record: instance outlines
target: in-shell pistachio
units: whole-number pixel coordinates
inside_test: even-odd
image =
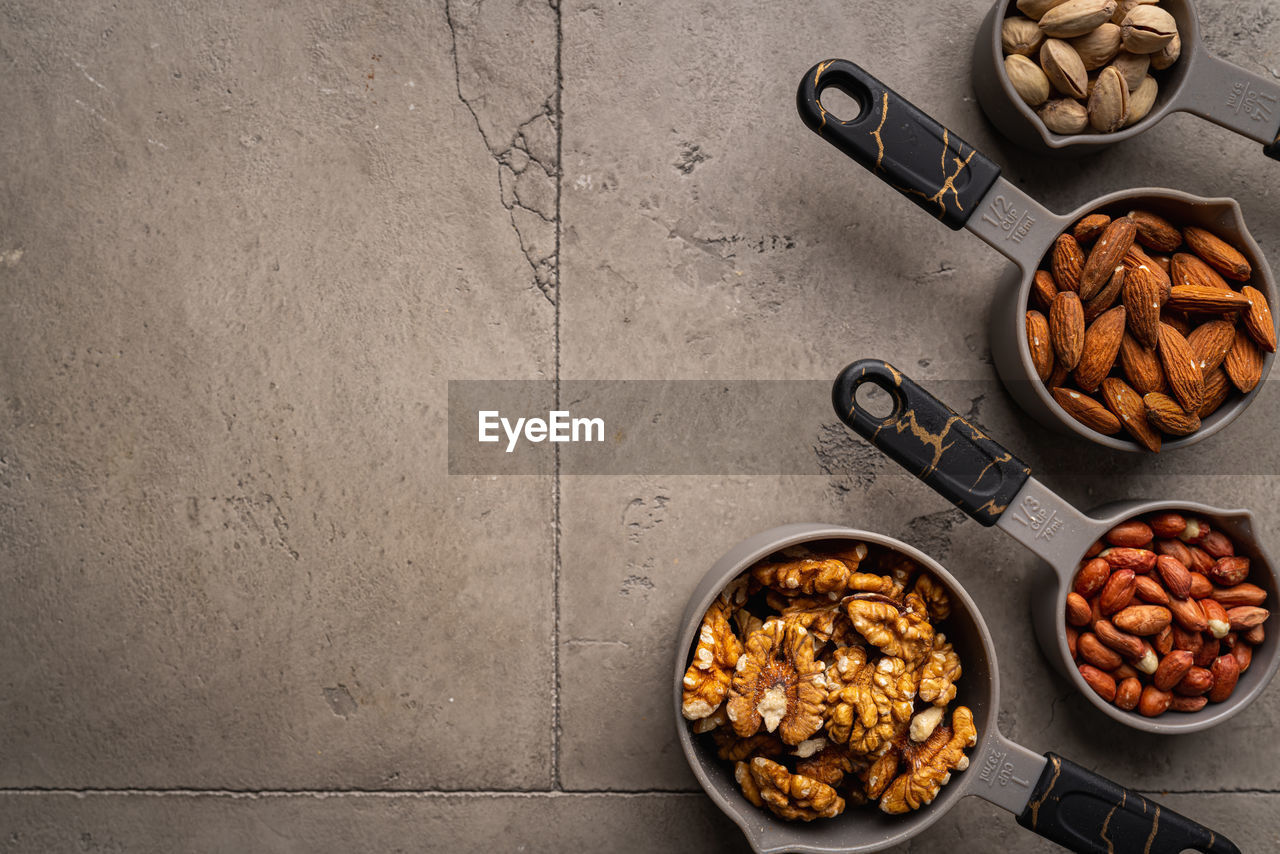
[[[1121,50],[1111,63],[1123,76],[1130,92],[1136,89],[1147,74],[1150,63],[1149,55],[1132,53]]]
[[[1039,20],[1039,27],[1048,36],[1059,38],[1072,38],[1085,35],[1110,19],[1117,9],[1117,0],[1067,0],[1044,14]]]
[[[1110,66],[1102,71],[1088,103],[1088,112],[1090,125],[1099,132],[1108,133],[1118,130],[1123,126],[1128,114],[1129,104],[1129,95],[1127,86],[1119,71]]]
[[[1179,59],[1181,51],[1181,39],[1179,34],[1175,34],[1173,38],[1162,49],[1151,54],[1150,59],[1151,67],[1156,70],[1163,70],[1169,68]]]
[[[1068,98],[1064,98],[1049,101],[1037,112],[1041,120],[1049,130],[1055,133],[1067,135],[1082,133],[1088,125],[1088,113],[1085,107],[1078,102]]]
[[[1148,115],[1154,104],[1158,93],[1158,84],[1152,76],[1146,76],[1138,87],[1129,94],[1129,111],[1124,126],[1130,126],[1140,121]]]
[[[1020,16],[1011,16],[1004,20],[1001,27],[1002,46],[1005,53],[1027,56],[1034,56],[1038,51],[1043,41],[1044,36],[1036,22],[1026,17]]]
[[[1048,39],[1041,48],[1040,55],[1041,65],[1049,80],[1060,93],[1071,98],[1081,99],[1087,96],[1088,75],[1080,56],[1070,44],[1059,39]]]
[[[1122,24],[1124,19],[1132,9],[1139,5],[1156,3],[1160,0],[1118,0],[1118,4],[1117,9],[1112,18],[1111,22],[1118,25]]]
[[[1014,54],[1005,58],[1005,69],[1011,83],[1022,99],[1033,108],[1047,101],[1051,93],[1050,82],[1040,66],[1025,56]]]
[[[1034,20],[1039,20],[1042,16],[1053,8],[1068,1],[1066,0],[1017,0],[1016,7],[1025,15]]]
[[[1122,42],[1126,50],[1139,54],[1151,54],[1164,48],[1178,33],[1175,19],[1166,10],[1154,5],[1139,5],[1130,11],[1121,24],[1122,32]]]
[[[1091,71],[1107,65],[1117,54],[1121,47],[1121,29],[1118,25],[1108,22],[1102,24],[1088,34],[1072,39],[1070,43],[1079,55],[1086,69]]]

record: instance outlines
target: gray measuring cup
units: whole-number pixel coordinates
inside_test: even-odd
[[[1250,511],[1221,509],[1183,500],[1129,501],[1106,505],[1086,515],[1031,476],[1029,468],[998,443],[887,363],[869,358],[851,364],[840,373],[833,386],[833,406],[844,423],[983,525],[997,526],[1040,557],[1053,572],[1052,583],[1036,583],[1032,599],[1033,626],[1044,654],[1059,672],[1106,715],[1130,727],[1160,734],[1190,733],[1212,727],[1239,713],[1262,693],[1280,665],[1280,632],[1268,631],[1262,644],[1255,648],[1252,663],[1228,699],[1189,713],[1167,713],[1154,719],[1123,710],[1102,699],[1085,681],[1074,664],[1067,640],[1065,618],[1066,601],[1083,554],[1116,524],[1134,516],[1164,510],[1178,510],[1200,516],[1234,539],[1238,553],[1250,557],[1253,575],[1249,580],[1267,590],[1268,602],[1276,603],[1278,583],[1275,567],[1262,544]],[[893,410],[885,417],[874,416],[857,399],[858,389],[869,382],[893,398]]]
[[[1164,72],[1157,72],[1160,87],[1157,100],[1147,116],[1127,128],[1110,134],[1090,133],[1064,135],[1049,131],[1013,88],[1005,72],[1000,26],[1010,13],[1017,13],[1014,0],[998,0],[985,18],[976,35],[972,60],[972,81],[981,108],[993,124],[1014,143],[1039,153],[1074,155],[1090,154],[1143,133],[1172,113],[1183,111],[1193,113],[1263,144],[1265,155],[1280,160],[1280,81],[1269,79],[1214,56],[1204,45],[1192,0],[1162,0],[1161,7],[1174,16],[1182,44],[1180,60]]]
[[[1014,813],[1021,825],[1076,852],[1145,851],[1155,854],[1175,854],[1186,851],[1234,853],[1240,849],[1222,836],[1054,753],[1040,755],[1006,738],[998,729],[999,674],[991,637],[977,607],[956,579],[933,559],[909,545],[884,535],[837,526],[801,523],[770,529],[733,546],[705,575],[688,601],[676,646],[673,701],[679,742],[696,779],[718,807],[740,827],[754,851],[764,854],[787,851],[828,854],[878,851],[902,843],[925,830],[967,795],[976,795]],[[872,807],[852,808],[838,818],[804,823],[783,821],[747,801],[736,784],[730,764],[719,760],[708,739],[695,736],[682,716],[682,679],[691,659],[703,614],[722,589],[758,560],[792,545],[833,540],[858,541],[891,549],[914,559],[950,593],[951,614],[943,626],[964,667],[955,704],[971,708],[978,737],[967,770],[955,773],[930,805],[906,815],[889,816]]]
[[[1020,406],[1041,424],[1112,449],[1142,452],[1141,446],[1124,436],[1107,436],[1089,429],[1064,410],[1037,376],[1025,333],[1025,318],[1036,270],[1060,234],[1086,214],[1097,212],[1120,216],[1138,207],[1184,225],[1206,228],[1239,248],[1254,269],[1253,283],[1274,307],[1278,304],[1276,282],[1261,250],[1247,230],[1239,204],[1229,198],[1203,198],[1164,188],[1138,188],[1106,194],[1067,214],[1055,214],[1001,176],[999,167],[855,64],[844,60],[829,60],[815,66],[803,78],[796,99],[803,120],[815,132],[953,229],[965,227],[1017,265],[1004,273],[994,289],[989,336],[992,356],[1003,384]],[[1189,446],[1218,432],[1245,410],[1264,386],[1276,354],[1265,353],[1261,380],[1249,394],[1232,396],[1192,434],[1163,442],[1164,450]],[[859,102],[860,115],[842,120],[827,113],[819,98],[828,87],[835,87]]]

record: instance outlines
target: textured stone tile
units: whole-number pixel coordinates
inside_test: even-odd
[[[573,850],[632,852],[709,852],[743,854],[749,850],[739,830],[703,795],[407,796],[271,796],[252,799],[194,796],[89,795],[84,797],[0,795],[0,853],[29,854],[66,850],[159,854],[178,850],[194,852],[345,852],[350,850],[487,852],[491,851],[546,852]],[[960,851],[1060,852],[1064,850],[1018,826],[1009,813],[970,797],[915,839],[892,852]],[[1205,795],[1162,795],[1160,802],[1230,836],[1245,851],[1268,851],[1280,844],[1280,797],[1273,793],[1228,793]]]
[[[286,796],[239,798],[188,796],[0,796],[0,853],[19,854],[67,850],[159,854],[173,852],[256,852],[320,854],[361,851],[540,852],[573,850],[631,852],[746,852],[748,848],[736,827],[702,795],[364,796],[328,797]]]
[[[487,3],[483,12],[434,4],[334,5],[233,3],[189,9],[177,3],[130,10],[109,4],[12,3],[0,17],[8,82],[0,101],[7,123],[0,285],[5,311],[0,343],[0,561],[7,569],[0,623],[0,748],[4,786],[421,787],[547,787],[551,763],[551,480],[446,478],[444,405],[449,377],[552,375],[553,315],[501,195],[499,160],[535,138],[516,123],[543,116],[554,89],[554,25],[546,10]],[[473,54],[510,27],[542,37],[520,70],[476,61]],[[458,86],[494,95],[482,109],[459,101]],[[509,701],[494,702],[508,684],[521,686]],[[519,531],[518,550],[494,532]]]

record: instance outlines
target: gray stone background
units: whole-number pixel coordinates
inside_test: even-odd
[[[1239,199],[1263,250],[1280,259],[1280,170],[1252,143],[1184,115],[1131,143],[1089,160],[1055,165],[1011,149],[983,120],[968,85],[968,53],[986,2],[448,2],[119,3],[10,0],[0,5],[0,303],[0,851],[743,851],[741,836],[697,788],[676,745],[669,707],[671,635],[696,577],[732,543],[769,525],[801,520],[844,522],[912,539],[963,577],[994,630],[1004,688],[1003,731],[1036,750],[1054,749],[1222,830],[1250,852],[1280,847],[1279,686],[1228,724],[1199,736],[1162,740],[1113,725],[1051,672],[1032,641],[1025,600],[1041,569],[1011,541],[960,516],[930,491],[866,452],[829,477],[475,477],[445,474],[446,383],[449,379],[828,378],[852,358],[873,354],[910,368],[918,380],[969,380],[984,391],[955,401],[1015,447],[1081,455],[1081,445],[1043,433],[992,386],[984,315],[1003,260],[968,234],[948,232],[804,130],[792,104],[797,79],[817,59],[854,58],[1006,166],[1006,175],[1061,210],[1108,190],[1147,183]],[[1174,495],[1255,508],[1268,532],[1280,521],[1275,477],[1183,473],[1173,455],[1154,463],[1097,458],[1098,472],[1054,476],[1053,485],[1084,506],[1119,496]],[[1280,9],[1273,0],[1199,2],[1210,48],[1257,73],[1280,77]],[[969,798],[909,849],[1052,851],[993,807]],[[1202,446],[1280,464],[1273,425],[1251,413]]]

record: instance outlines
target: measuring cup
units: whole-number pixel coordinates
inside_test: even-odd
[[[997,0],[977,33],[972,60],[972,80],[981,108],[998,130],[1018,145],[1043,154],[1090,154],[1143,133],[1172,113],[1183,111],[1193,113],[1263,144],[1265,155],[1280,160],[1280,81],[1270,80],[1211,54],[1203,43],[1192,0],[1162,0],[1161,6],[1175,18],[1182,46],[1180,59],[1166,71],[1153,73],[1160,85],[1157,101],[1145,118],[1115,133],[1058,134],[1049,130],[1013,88],[1005,71],[1000,28],[1015,0]]]
[[[991,637],[976,605],[956,579],[934,560],[911,546],[884,535],[842,527],[817,524],[792,524],[768,530],[736,545],[711,567],[696,588],[685,610],[675,653],[674,707],[679,743],[694,774],[711,799],[742,829],[754,851],[764,854],[787,851],[826,854],[878,851],[902,843],[925,830],[967,795],[976,795],[1016,814],[1019,824],[1076,852],[1140,851],[1167,854],[1189,851],[1236,853],[1240,849],[1220,835],[1054,753],[1041,755],[1006,738],[998,729],[999,674]],[[889,816],[874,808],[853,808],[839,818],[801,823],[786,822],[747,802],[734,781],[731,764],[718,759],[708,739],[695,737],[681,713],[683,676],[691,658],[704,612],[721,590],[756,561],[792,545],[830,540],[850,540],[879,545],[911,557],[950,593],[951,615],[943,626],[964,667],[955,704],[971,708],[978,737],[967,770],[955,773],[931,804],[909,814]]]
[[[1276,285],[1262,252],[1247,230],[1239,205],[1230,198],[1207,199],[1164,188],[1140,188],[1106,194],[1066,215],[1055,214],[1000,176],[999,167],[855,64],[841,59],[816,64],[803,78],[797,96],[798,109],[807,126],[951,228],[967,228],[1018,266],[1001,276],[990,314],[990,345],[994,363],[1006,389],[1026,412],[1044,425],[1113,449],[1141,452],[1141,446],[1124,436],[1106,436],[1086,427],[1061,408],[1037,376],[1025,333],[1025,315],[1036,270],[1059,235],[1088,213],[1099,212],[1120,215],[1139,207],[1178,223],[1206,228],[1241,249],[1255,271],[1253,285],[1265,294],[1270,305],[1277,306]],[[1195,433],[1163,442],[1164,449],[1183,448],[1218,432],[1246,409],[1266,383],[1260,381],[1248,395],[1230,397]],[[819,98],[827,87],[835,87],[860,103],[860,115],[842,121],[826,112]],[[1268,375],[1276,354],[1265,353],[1262,380]]]
[[[1237,544],[1237,553],[1249,557],[1253,571],[1250,581],[1266,589],[1269,602],[1276,602],[1278,583],[1275,568],[1260,541],[1249,510],[1225,510],[1182,500],[1117,502],[1084,514],[1036,480],[1022,461],[897,370],[883,361],[868,359],[849,364],[838,376],[831,392],[836,413],[853,430],[984,526],[996,525],[1043,559],[1053,571],[1056,583],[1036,584],[1032,600],[1033,626],[1043,652],[1056,669],[1107,716],[1137,729],[1163,734],[1195,732],[1216,725],[1239,713],[1262,693],[1280,665],[1278,632],[1268,630],[1264,643],[1255,648],[1252,663],[1228,699],[1189,713],[1169,713],[1149,719],[1109,704],[1088,686],[1075,665],[1067,641],[1065,618],[1066,600],[1084,552],[1117,524],[1132,517],[1161,510],[1177,510],[1206,518],[1213,528],[1226,534]],[[895,404],[888,416],[876,417],[857,401],[857,390],[868,382],[887,392]]]

